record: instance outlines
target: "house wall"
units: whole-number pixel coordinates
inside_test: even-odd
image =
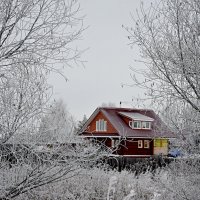
[[[146,139],[125,139],[127,140],[122,140],[120,141],[120,145],[113,148],[113,154],[121,155],[141,157],[139,156],[148,156],[153,155],[153,140],[150,140],[149,138],[150,143],[150,147],[148,148],[144,148],[144,145],[143,148],[138,148],[138,140],[142,140],[144,144],[144,140],[148,140]],[[111,145],[111,138],[97,138],[97,141],[101,142],[99,143],[104,143],[107,147],[112,148]],[[113,140],[117,140],[119,139],[113,138]]]
[[[143,142],[143,146],[144,144],[144,140],[147,140],[145,139],[128,139],[124,141],[123,140],[123,144],[122,142],[121,148],[119,152],[120,155],[139,155],[137,156],[142,155],[142,156],[147,155],[153,155],[153,142],[152,140],[148,140],[150,141],[150,145],[149,148],[144,148],[144,145],[142,148],[138,148],[138,140],[142,140]]]
[[[118,132],[116,130],[106,117],[104,116],[102,112],[99,112],[97,115],[88,126],[87,131],[90,132],[94,133],[97,132],[96,129],[96,121],[98,121],[100,119],[105,119],[103,120],[107,121],[107,129],[106,133],[113,133],[111,134],[116,133]],[[106,131],[102,132],[105,133],[105,132]],[[99,134],[99,131],[98,132]]]
[[[96,140],[99,144],[103,144],[108,147],[111,147],[111,138],[96,138]]]
[[[125,140],[126,139],[121,140],[120,143],[118,142],[115,143],[119,144],[119,145],[113,148],[112,145],[112,140],[117,140],[119,141],[119,139],[110,137],[107,138],[105,137],[101,138],[96,138],[96,141],[107,146],[108,147],[113,149],[113,154],[129,156],[134,156],[138,157],[145,156],[158,155],[162,154],[163,155],[168,155],[168,139],[149,139],[150,143],[150,144],[149,148],[144,148],[144,140],[148,140],[144,138],[140,139],[137,138],[133,139],[129,138]],[[142,140],[143,142],[143,146],[142,148],[138,148],[138,140]]]

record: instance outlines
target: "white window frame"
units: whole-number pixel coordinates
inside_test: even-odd
[[[133,121],[132,126],[133,129],[141,129],[141,121]],[[137,126],[135,128],[135,123]]]
[[[138,148],[143,148],[143,140],[138,140]]]
[[[146,126],[146,129],[151,129],[151,122],[147,122],[146,121],[146,125],[148,123],[149,125],[149,127]]]
[[[107,121],[106,121],[103,119],[98,119],[100,120],[96,121],[96,131],[99,132],[103,132],[107,131]]]
[[[151,122],[146,121],[142,121],[141,126],[142,129],[151,129]],[[148,123],[148,128],[147,126]],[[143,127],[143,125],[144,125],[144,126]]]
[[[133,121],[129,121],[129,125],[132,129],[133,127]]]
[[[149,149],[150,147],[150,141],[148,140],[144,140],[144,148]]]
[[[129,126],[133,129],[151,129],[151,122],[145,121],[129,121]],[[147,125],[148,123],[148,127]]]

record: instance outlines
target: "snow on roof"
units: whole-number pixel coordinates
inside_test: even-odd
[[[119,112],[119,114],[120,114],[127,117],[133,119],[131,120],[140,121],[151,121],[149,122],[154,121],[154,119],[150,117],[146,116],[136,112]]]

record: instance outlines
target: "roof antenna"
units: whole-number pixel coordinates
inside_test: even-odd
[[[122,102],[120,100],[120,109],[121,107]]]

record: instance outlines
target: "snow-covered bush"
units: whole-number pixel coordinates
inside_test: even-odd
[[[200,177],[196,174],[191,175],[190,171],[191,167],[189,163],[183,167],[183,162],[171,163],[170,166],[162,169],[158,169],[155,174],[148,172],[137,176],[131,171],[125,171],[120,172],[113,170],[108,170],[102,167],[100,168],[95,167],[87,169],[81,169],[77,175],[58,183],[54,183],[42,186],[38,188],[34,189],[23,195],[19,196],[19,199],[53,199],[66,199],[75,200],[79,199],[84,200],[105,199],[109,200],[113,199],[118,200],[129,200],[133,199],[142,200],[167,200],[171,199],[182,200],[186,199],[189,200],[198,200],[200,195],[199,189]]]
[[[79,174],[71,178],[61,182],[57,184],[52,184],[46,185],[31,191],[28,193],[19,197],[19,198],[28,199],[31,197],[46,199],[67,199],[74,200],[79,199],[83,200],[106,199],[109,192],[109,188],[110,180],[112,180],[112,177],[116,177],[116,183],[114,186],[115,188],[114,199],[118,200],[129,199],[129,195],[133,190],[135,192],[135,196],[137,199],[144,200],[151,199],[154,195],[154,191],[157,191],[156,186],[152,178],[152,174],[150,173],[143,174],[138,177],[135,176],[133,172],[125,171],[119,172],[112,170],[107,170],[99,168],[94,168],[88,169],[82,169]]]

